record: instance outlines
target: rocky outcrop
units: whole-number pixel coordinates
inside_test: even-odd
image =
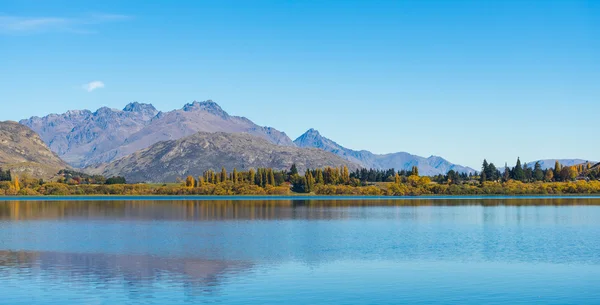
[[[68,168],[68,165],[59,158],[56,154],[51,151],[36,133],[29,128],[15,122],[8,121],[6,122],[0,122],[0,168],[6,169],[10,169],[13,173],[20,174],[26,173],[33,177],[48,179],[53,177],[62,169]]]

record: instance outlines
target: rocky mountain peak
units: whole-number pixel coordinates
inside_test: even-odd
[[[154,113],[154,114],[158,113],[158,112],[155,107],[151,104],[141,103],[137,102],[133,102],[128,104],[123,108],[123,111],[128,112],[137,112]]]
[[[329,151],[335,149],[339,148],[339,145],[329,139],[324,137],[320,134],[318,130],[311,128],[295,140],[294,142],[297,146],[302,147],[312,147],[316,148],[325,149],[325,147],[330,147]]]
[[[225,118],[230,116],[216,103],[211,100],[207,100],[201,102],[195,101],[187,104],[183,107],[183,111],[188,112],[199,111],[203,111]]]
[[[322,138],[322,137],[318,130],[314,129],[315,128],[311,128],[308,130],[297,139],[315,139]]]
[[[117,110],[104,106],[96,110],[96,112],[94,112],[94,115],[102,115],[111,114],[115,112]]]

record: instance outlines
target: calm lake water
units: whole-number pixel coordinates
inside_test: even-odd
[[[0,304],[196,304],[209,303],[232,304],[600,304],[600,198],[456,199],[370,200],[363,199],[329,200],[136,200],[0,201]]]

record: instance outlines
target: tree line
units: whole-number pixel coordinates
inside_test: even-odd
[[[555,161],[554,168],[543,169],[539,161],[535,163],[531,168],[526,162],[523,166],[519,158],[517,158],[516,165],[510,169],[506,164],[501,172],[493,163],[489,163],[484,159],[482,166],[482,170],[479,176],[482,183],[488,181],[499,181],[506,182],[512,179],[513,180],[524,182],[561,182],[573,181],[578,178],[589,179],[595,179],[597,176],[597,171],[592,171],[592,164],[588,162],[581,164],[570,166],[563,166],[559,161]]]
[[[188,176],[177,183],[169,184],[130,184],[122,177],[111,177],[93,176],[69,170],[63,170],[55,181],[47,182],[24,175],[20,177],[7,171],[0,170],[0,195],[287,195],[296,193],[303,194],[330,195],[372,195],[387,196],[446,195],[526,194],[600,194],[600,182],[590,178],[598,174],[599,166],[588,164],[573,166],[562,166],[558,161],[553,168],[544,170],[538,162],[532,167],[523,164],[518,158],[516,164],[512,169],[505,165],[503,170],[498,169],[495,165],[484,160],[481,171],[467,174],[450,170],[446,175],[420,176],[417,166],[407,170],[397,170],[361,169],[350,172],[347,166],[308,169],[301,173],[294,163],[288,170],[280,170],[269,168],[261,168],[239,171],[235,168],[230,172],[223,166],[220,171],[208,170],[198,177]]]
[[[0,181],[12,181],[12,175],[10,171],[11,170],[3,170],[0,166]]]

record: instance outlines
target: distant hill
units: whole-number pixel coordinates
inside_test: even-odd
[[[226,133],[220,132],[214,133],[200,132],[193,135],[177,140],[164,141],[110,163],[92,169],[88,171],[109,176],[125,176],[128,182],[173,182],[188,175],[199,176],[206,170],[210,169],[219,170],[223,165],[229,172],[236,168],[240,170],[246,170],[250,168],[267,167],[278,169],[289,169],[294,162],[302,173],[307,168],[319,168],[327,166],[338,167],[346,164],[351,170],[358,169],[358,165],[323,150],[290,146],[277,145],[263,138],[244,133]]]
[[[471,168],[453,164],[440,157],[432,156],[426,158],[403,152],[379,155],[365,150],[357,151],[346,148],[327,138],[322,136],[317,130],[310,129],[293,142],[299,147],[309,147],[316,148],[333,153],[345,159],[358,164],[362,167],[378,169],[388,169],[393,168],[397,170],[410,170],[413,166],[417,166],[421,175],[430,175],[445,174],[451,170],[459,172],[471,173],[476,171]]]
[[[0,122],[0,167],[4,169],[9,169],[14,173],[20,174],[25,173],[37,178],[43,178],[48,179],[56,175],[62,169],[70,167],[50,150],[37,134],[31,129],[16,122],[7,121],[5,122]]]
[[[45,143],[65,161],[75,167],[83,167],[112,161],[150,146],[160,141],[180,139],[200,131],[209,132],[228,132],[235,133],[244,132],[261,137],[275,144],[287,146],[295,146],[286,134],[273,128],[259,126],[244,117],[231,116],[213,101],[208,100],[204,102],[194,102],[186,105],[181,109],[165,112],[158,112],[153,105],[134,102],[129,104],[121,110],[112,109],[105,107],[101,108],[94,112],[86,110],[69,111],[63,114],[53,114],[43,117],[33,117],[20,122],[40,134]]]
[[[593,165],[599,162],[595,161],[594,161],[579,159],[545,159],[543,160],[539,160],[531,162],[527,162],[528,166],[533,168],[536,162],[540,162],[542,169],[554,168],[556,160],[557,161],[558,160],[561,165],[566,166],[570,166],[574,165],[583,164],[589,162]]]

